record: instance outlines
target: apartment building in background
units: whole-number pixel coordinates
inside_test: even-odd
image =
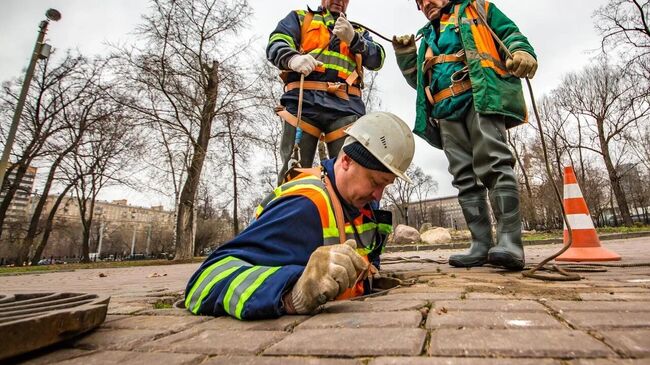
[[[37,170],[38,169],[30,166],[20,183],[19,188],[16,192],[12,200],[7,213],[5,223],[17,222],[18,221],[23,221],[29,218],[30,212],[30,200],[33,194],[33,188]],[[16,176],[16,171],[12,170],[6,177],[10,183],[14,183]],[[0,203],[4,201],[6,193],[3,189],[0,193]]]

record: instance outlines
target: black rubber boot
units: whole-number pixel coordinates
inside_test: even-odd
[[[459,198],[459,202],[469,230],[472,236],[472,243],[469,251],[464,254],[451,255],[449,258],[449,265],[457,267],[471,267],[482,266],[487,262],[488,252],[493,245],[491,223],[486,198],[483,194],[476,196]]]
[[[522,270],[525,264],[525,260],[521,234],[521,216],[519,202],[519,192],[516,190],[495,190],[490,192],[490,200],[495,217],[497,221],[497,245],[489,250],[488,257],[488,263],[497,266],[503,267],[510,270]]]

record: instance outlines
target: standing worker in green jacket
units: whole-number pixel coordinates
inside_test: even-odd
[[[449,263],[454,266],[463,267],[480,266],[487,263],[513,270],[523,270],[525,260],[521,237],[521,220],[518,184],[513,170],[514,159],[506,141],[506,129],[526,122],[527,114],[520,78],[534,76],[537,66],[534,50],[517,26],[494,5],[484,0],[416,0],[418,7],[430,21],[417,33],[423,37],[418,50],[413,35],[395,37],[393,41],[398,64],[409,85],[417,90],[415,133],[437,148],[442,148],[449,162],[449,170],[453,177],[453,184],[459,191],[458,199],[472,237],[472,244],[468,253],[450,256]],[[493,30],[514,56],[510,60],[497,46],[487,25]],[[496,242],[493,241],[487,198],[488,194],[497,223]]]

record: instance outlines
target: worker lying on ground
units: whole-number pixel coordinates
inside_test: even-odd
[[[519,271],[524,267],[524,252],[521,239],[521,220],[518,184],[513,168],[514,160],[506,139],[506,129],[526,122],[527,114],[520,78],[534,76],[537,66],[533,49],[526,38],[512,21],[505,16],[495,5],[484,0],[416,0],[418,7],[430,21],[417,33],[423,37],[418,52],[413,35],[396,37],[393,42],[399,66],[408,83],[417,90],[415,133],[437,148],[442,148],[449,162],[449,170],[453,177],[453,186],[459,190],[458,199],[472,237],[472,246],[467,254],[450,256],[449,263],[454,266],[465,267],[480,266],[487,263]],[[504,54],[499,52],[488,26],[500,37],[514,57],[503,62]],[[488,193],[497,225],[496,247],[493,243],[489,209],[486,197]]]
[[[280,101],[285,109],[277,112],[284,121],[280,150],[283,162],[278,179],[278,185],[282,182],[292,155],[294,143],[298,143],[301,151],[300,162],[302,167],[311,168],[320,134],[323,133],[330,157],[336,157],[346,138],[342,131],[367,112],[361,96],[364,68],[376,71],[382,67],[385,55],[383,47],[372,39],[367,30],[352,25],[344,16],[350,0],[321,0],[321,6],[316,10],[298,10],[292,11],[280,21],[270,37],[266,52],[268,60],[281,70],[288,70],[281,75],[285,85],[285,92]],[[297,135],[296,131],[301,73],[305,76],[301,123],[302,134]]]
[[[345,132],[348,136],[337,158],[323,161],[319,168],[291,170],[289,179],[267,196],[257,208],[255,220],[239,235],[212,253],[191,278],[186,289],[185,305],[194,314],[221,316],[228,315],[241,319],[256,319],[276,317],[286,314],[308,314],[327,301],[354,297],[369,292],[369,280],[363,280],[379,263],[379,258],[387,235],[392,230],[390,213],[376,209],[384,190],[397,176],[410,183],[405,173],[415,153],[413,136],[408,126],[394,114],[382,112],[365,115]]]

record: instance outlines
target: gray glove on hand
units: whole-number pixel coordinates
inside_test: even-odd
[[[416,49],[415,36],[411,34],[412,35],[393,36],[392,44],[396,54],[416,53]]]
[[[519,78],[528,77],[526,78],[532,79],[537,71],[538,64],[534,57],[528,53],[523,51],[515,51],[512,58],[509,58],[506,62],[506,68],[515,76]]]
[[[296,55],[291,58],[288,63],[289,68],[294,71],[300,73],[304,74],[306,76],[310,74],[315,68],[322,65],[323,63],[316,60],[312,55],[307,54],[305,55]]]
[[[313,252],[304,271],[288,295],[283,296],[283,301],[288,314],[308,314],[312,312],[319,306],[335,298],[349,288],[353,287],[364,272],[368,269],[368,265],[356,251],[356,244],[354,240],[348,240],[344,244],[340,244],[320,247]]]
[[[342,15],[338,17],[333,30],[333,34],[339,38],[342,41],[350,45],[355,35],[355,31],[351,23]]]

